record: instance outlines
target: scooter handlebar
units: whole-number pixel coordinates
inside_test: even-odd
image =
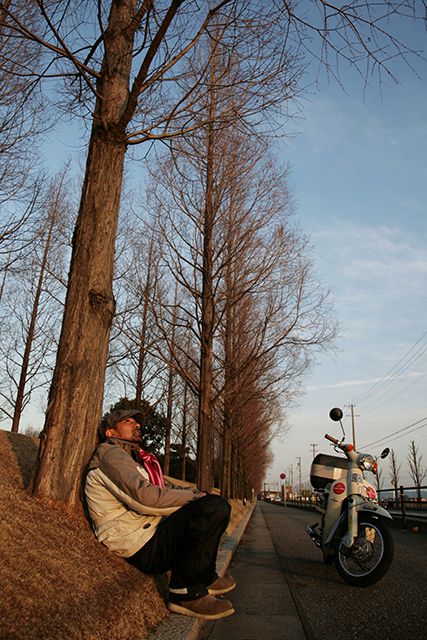
[[[324,438],[330,441],[336,445],[340,444],[339,443],[339,441],[333,437],[328,434],[325,434]]]

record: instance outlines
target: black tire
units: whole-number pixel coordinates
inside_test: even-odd
[[[359,513],[358,522],[358,538],[350,549],[340,543],[335,554],[335,563],[337,571],[346,582],[354,586],[365,587],[372,585],[383,577],[390,567],[394,554],[394,542],[386,522],[382,519],[369,514]]]

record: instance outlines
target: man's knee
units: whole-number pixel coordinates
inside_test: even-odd
[[[200,499],[201,504],[203,501],[203,507],[204,511],[214,517],[218,518],[218,520],[226,520],[228,523],[229,517],[230,519],[231,508],[227,500],[222,497],[222,496],[214,494],[209,494]]]

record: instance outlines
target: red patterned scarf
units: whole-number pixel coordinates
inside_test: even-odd
[[[165,484],[161,468],[159,463],[154,454],[149,453],[145,452],[142,448],[138,448],[136,451],[139,460],[148,474],[150,483],[161,488],[165,488]]]

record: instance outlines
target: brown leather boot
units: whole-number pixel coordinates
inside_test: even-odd
[[[209,620],[214,620],[226,617],[231,615],[235,612],[232,603],[225,599],[218,599],[212,595],[208,594],[195,600],[172,602],[174,601],[168,603],[168,609],[172,612],[188,616]]]
[[[223,577],[217,577],[215,581],[208,586],[208,593],[212,595],[218,595],[227,593],[232,590],[236,587],[236,582],[233,577],[228,575]]]

